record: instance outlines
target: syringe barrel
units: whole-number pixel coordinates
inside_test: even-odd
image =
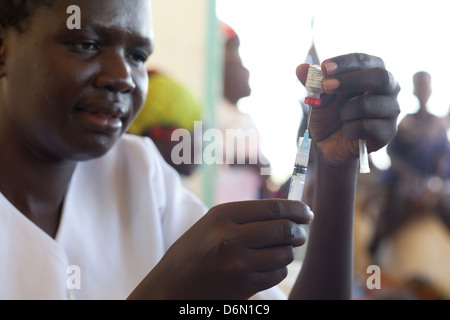
[[[298,141],[297,154],[296,153],[295,166],[300,165],[306,167],[308,166],[309,158],[311,143],[311,139],[309,139],[309,134],[307,130],[304,137],[300,137]]]
[[[308,148],[308,152],[302,151],[299,148],[299,151],[297,153],[295,162],[295,166],[302,166],[306,167],[308,166],[309,156],[309,150]]]
[[[290,185],[288,197],[289,200],[302,200],[302,197],[305,184],[306,176],[306,171],[305,173],[301,173],[295,174],[292,175]]]
[[[305,137],[300,137],[298,143],[298,147],[293,173],[291,179],[289,192],[288,199],[293,200],[302,200],[302,196],[305,183],[308,164],[309,159],[309,155],[311,143],[311,139],[308,138],[309,136],[308,132],[305,132]]]

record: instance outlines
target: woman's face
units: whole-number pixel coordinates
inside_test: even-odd
[[[232,38],[227,44],[225,50],[224,80],[224,95],[231,103],[237,103],[240,99],[248,96],[251,94],[251,90],[249,82],[249,78],[250,74],[248,69],[243,66],[239,52],[240,42],[238,38]]]
[[[56,159],[85,160],[105,154],[125,131],[141,107],[147,94],[148,82],[145,61],[152,52],[152,28],[150,0],[144,0],[81,0],[75,2],[81,12],[81,29],[69,29],[66,22],[74,14],[65,12],[74,1],[56,0],[52,7],[40,6],[27,21],[23,34],[11,28],[2,31],[2,42],[3,62],[0,80],[0,135],[7,136],[9,140],[18,138],[36,151]]]

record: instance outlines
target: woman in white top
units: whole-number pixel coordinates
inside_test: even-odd
[[[0,1],[0,146],[3,151],[0,160],[0,297],[6,299],[36,298],[59,299],[69,297],[93,299],[246,299],[279,283],[287,274],[287,266],[293,259],[293,248],[306,242],[302,225],[312,221],[311,209],[301,202],[278,199],[225,203],[207,210],[196,198],[181,186],[177,174],[164,163],[149,139],[123,135],[141,107],[147,92],[147,72],[144,63],[153,51],[151,8],[149,0],[124,1],[118,0],[75,0],[81,14],[80,29],[71,18],[72,2],[57,0]],[[352,276],[352,225],[359,138],[367,139],[369,151],[380,149],[395,135],[399,108],[396,98],[399,88],[379,58],[363,54],[353,54],[326,60],[322,66],[327,75],[323,106],[314,111],[311,120],[311,134],[315,142],[316,175],[314,204],[315,218],[310,230],[308,250],[299,276],[289,298],[309,298],[340,299],[351,298]],[[296,69],[299,79],[304,82],[307,64]]]

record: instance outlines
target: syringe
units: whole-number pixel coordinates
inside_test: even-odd
[[[319,66],[311,65],[309,68],[305,88],[307,89],[308,95],[305,99],[305,103],[309,105],[309,109],[307,123],[307,127],[304,136],[299,138],[296,157],[294,167],[293,174],[291,178],[290,187],[288,197],[291,200],[302,200],[302,197],[305,183],[310,151],[311,141],[309,137],[309,125],[312,106],[320,106],[321,102],[320,95],[323,92],[322,87],[323,74]]]
[[[294,168],[293,174],[291,178],[290,186],[289,190],[288,199],[293,200],[302,200],[302,196],[306,179],[306,176],[309,158],[310,149],[311,143],[311,139],[309,139],[309,134],[308,130],[306,130],[304,136],[299,138],[297,151]]]

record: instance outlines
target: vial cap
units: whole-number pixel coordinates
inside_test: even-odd
[[[308,105],[319,106],[321,105],[321,99],[313,97],[306,97],[305,99],[305,103]]]

